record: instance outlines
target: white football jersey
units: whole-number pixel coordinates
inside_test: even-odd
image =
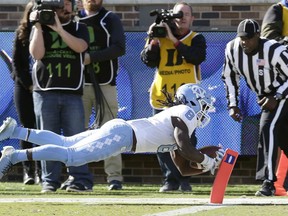
[[[178,105],[166,109],[159,113],[151,117],[126,121],[133,129],[137,138],[136,153],[145,152],[165,152],[173,150],[176,148],[176,141],[174,137],[174,126],[173,128],[171,117],[180,117],[187,126],[189,133],[189,138],[197,126],[197,119],[194,110],[189,107],[185,105]]]

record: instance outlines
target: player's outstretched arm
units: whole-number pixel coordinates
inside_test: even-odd
[[[202,167],[201,173],[211,171],[212,175],[218,167],[223,157],[223,152],[218,150],[214,159],[206,154],[204,154],[198,150],[190,143],[190,139],[187,126],[186,125],[181,118],[177,117],[172,117],[172,123],[174,127],[174,136],[176,141],[177,147],[177,151],[171,152],[171,157],[179,171],[183,175],[196,175],[195,171],[190,169],[194,167],[190,167],[191,162],[195,162],[201,165],[200,170]],[[189,164],[187,167],[187,162]]]
[[[178,117],[171,117],[173,128],[174,126],[174,137],[176,141],[177,147],[179,154],[187,160],[196,161],[194,162],[201,163],[204,159],[204,155],[200,152],[190,143],[190,139],[188,129],[186,125],[182,119]]]
[[[203,173],[203,170],[199,168],[200,169],[193,168],[195,167],[190,166],[191,162],[192,161],[187,160],[180,155],[178,151],[179,150],[174,150],[176,151],[171,151],[170,153],[172,160],[179,171],[180,172],[182,176],[187,176],[198,175]]]
[[[203,154],[207,156],[204,156],[205,159],[200,163],[198,163],[186,159],[180,155],[178,150],[172,151],[170,153],[172,160],[179,171],[183,176],[187,176],[198,175],[209,171],[214,175],[216,169],[218,169],[221,162],[224,156],[224,151],[221,147],[215,146],[206,146],[198,150]]]

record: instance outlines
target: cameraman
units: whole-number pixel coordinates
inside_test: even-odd
[[[73,9],[73,2],[70,0],[64,0],[61,4],[57,5],[57,1],[53,2],[46,0],[42,0],[41,5],[36,7],[36,10],[31,13],[30,19],[34,24],[30,38],[30,53],[36,61],[34,65],[32,74],[33,80],[33,93],[34,107],[38,129],[46,129],[67,136],[71,136],[77,133],[84,131],[84,110],[82,101],[83,85],[83,66],[84,52],[87,50],[89,42],[89,35],[86,25],[72,21]],[[55,192],[61,185],[60,179],[62,168],[62,162],[42,161],[42,193],[51,192]],[[77,192],[88,191],[92,191],[93,183],[92,175],[89,172],[88,165],[84,165],[80,167],[68,167],[69,176],[72,176],[69,180],[70,185],[67,187],[67,191],[73,191]],[[51,4],[49,8],[55,11],[53,17],[47,17],[55,20],[47,20],[54,25],[44,25],[45,19],[41,20],[42,5],[46,8]]]
[[[183,13],[183,18],[175,18],[170,21],[168,26],[167,21],[163,21],[159,24],[165,28],[167,33],[166,37],[161,37],[157,38],[153,37],[156,23],[153,23],[149,28],[148,32],[149,38],[144,48],[141,53],[141,60],[148,66],[153,68],[156,67],[155,77],[150,89],[150,103],[153,109],[153,114],[161,112],[164,107],[160,105],[159,100],[165,100],[165,97],[161,90],[165,90],[173,95],[176,93],[177,88],[186,83],[199,83],[201,79],[200,68],[200,64],[206,59],[206,41],[203,35],[192,31],[190,28],[194,19],[192,8],[189,4],[183,2],[179,3],[176,3],[173,9],[173,14],[178,14],[181,10]],[[181,175],[173,163],[169,153],[162,153],[158,152],[157,155],[162,172],[164,176],[164,185],[160,188],[159,192],[171,191],[180,189],[182,191],[192,191],[189,181],[190,181],[190,177],[184,176]],[[196,143],[195,133],[193,133],[191,139]],[[170,26],[173,26],[173,33],[171,30]]]

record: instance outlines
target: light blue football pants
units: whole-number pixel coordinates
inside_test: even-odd
[[[30,129],[30,133],[27,140],[28,129],[19,127],[15,129],[11,138],[14,138],[22,140],[26,140],[39,146],[32,149],[32,159],[38,161],[38,160],[57,161],[63,162],[67,166],[78,166],[92,162],[96,162],[115,155],[131,151],[133,143],[133,128],[122,119],[114,119],[104,124],[101,128],[83,132],[70,137],[65,137],[50,131],[42,130]],[[12,154],[11,160],[13,164],[24,161],[27,161],[27,154],[26,150],[17,150]]]

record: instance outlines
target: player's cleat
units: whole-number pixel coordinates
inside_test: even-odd
[[[47,182],[43,182],[42,184],[42,188],[41,193],[55,193],[57,191],[57,187],[54,185]]]
[[[183,192],[192,192],[192,188],[189,182],[181,182],[180,185],[179,190]]]
[[[174,183],[176,184],[174,184],[166,182],[164,184],[159,190],[160,193],[166,192],[177,191],[179,188],[179,184]]]
[[[6,120],[3,121],[3,123],[0,128],[0,141],[7,139],[9,139],[13,133],[15,128],[16,128],[17,124],[16,120],[10,117],[7,117]]]
[[[4,146],[2,151],[2,155],[0,161],[0,179],[2,179],[2,178],[9,170],[12,166],[13,165],[11,161],[11,157],[12,155],[15,151],[14,147],[10,146]]]
[[[23,184],[26,185],[33,185],[35,182],[34,178],[29,174],[26,172],[24,172],[23,175]]]
[[[70,185],[68,187],[67,185],[66,191],[69,192],[91,192],[93,191],[92,188],[89,188],[85,186],[80,183],[74,183]]]
[[[274,196],[275,192],[275,188],[274,183],[268,180],[265,180],[262,185],[261,189],[255,193],[255,196]]]
[[[108,190],[122,190],[122,185],[121,181],[115,180],[113,180],[109,182],[108,185]]]

